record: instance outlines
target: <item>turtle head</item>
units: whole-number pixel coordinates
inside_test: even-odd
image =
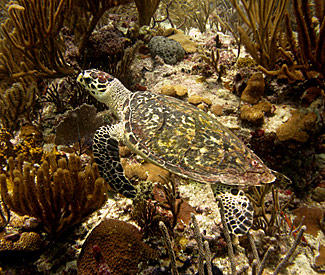
[[[111,88],[113,82],[118,80],[116,79],[111,75],[105,72],[94,69],[90,69],[92,70],[86,70],[82,72],[78,75],[77,80],[89,93],[99,101],[105,103],[107,102],[107,97],[110,92],[110,86]]]

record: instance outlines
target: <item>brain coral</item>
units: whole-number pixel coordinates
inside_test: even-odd
[[[136,227],[126,222],[114,219],[108,219],[103,221],[96,227],[92,231],[83,245],[81,253],[78,260],[78,275],[97,274],[98,268],[93,252],[93,248],[99,246],[106,264],[110,270],[110,274],[114,275],[129,274],[137,274],[138,270],[138,264],[143,261],[157,257],[155,251],[142,242],[142,235]]]

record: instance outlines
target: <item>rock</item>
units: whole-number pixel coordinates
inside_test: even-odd
[[[306,233],[315,236],[313,237],[317,237],[318,233],[321,229],[320,222],[323,219],[325,210],[321,208],[317,207],[311,207],[303,206],[299,208],[294,210],[293,212],[296,217],[294,220],[294,225],[297,226],[299,225],[301,221],[303,216],[305,217],[302,224],[306,225],[307,229],[306,228]]]
[[[124,158],[122,158],[121,161],[125,175],[128,178],[136,177],[140,179],[141,180],[145,180],[153,182],[157,182],[164,183],[169,180],[170,175],[169,171],[166,170],[155,165],[151,163],[146,162],[142,163],[141,164],[132,160]]]
[[[163,59],[166,64],[171,64],[171,65],[175,64],[179,61],[183,60],[185,53],[185,52],[180,43],[174,40],[160,36],[154,36],[150,41],[148,45],[152,57],[159,56]]]
[[[315,263],[316,267],[324,267],[325,263],[325,245],[319,245],[318,251],[318,255],[315,258]]]
[[[161,88],[160,93],[162,94],[170,96],[176,96],[176,95],[180,97],[184,96],[188,93],[188,89],[185,86],[181,85],[165,85]]]
[[[169,96],[175,96],[176,94],[176,92],[174,86],[170,85],[165,85],[161,88],[160,92],[161,94]]]
[[[250,78],[247,83],[247,85],[243,92],[241,96],[241,100],[247,102],[251,104],[256,104],[261,98],[264,94],[264,90],[265,86],[263,75],[262,73],[254,73]]]
[[[176,95],[180,97],[185,96],[188,92],[188,91],[187,87],[186,87],[182,85],[175,85],[174,88],[176,92]]]
[[[193,53],[197,51],[197,45],[195,42],[191,41],[189,36],[185,35],[181,30],[175,30],[173,34],[167,37],[174,40],[180,43],[184,50],[188,53]]]
[[[324,202],[325,200],[325,188],[323,187],[317,187],[313,190],[312,195],[312,199],[318,202]]]
[[[202,96],[197,95],[193,95],[188,98],[188,102],[192,104],[197,105],[203,102],[210,106],[212,103],[212,101],[210,99],[201,97]]]
[[[208,112],[208,107],[205,103],[201,103],[197,105],[198,108],[206,112],[207,110]]]
[[[222,105],[214,104],[210,107],[210,110],[213,114],[217,116],[221,116],[223,113],[223,107]]]
[[[242,120],[246,120],[253,123],[260,123],[263,121],[265,112],[266,113],[270,113],[272,109],[272,104],[266,101],[265,102],[261,102],[255,105],[251,106],[247,105],[243,105],[240,109],[240,117]]]
[[[307,114],[301,114],[300,112],[296,111],[297,112],[293,112],[291,117],[288,121],[277,128],[276,133],[277,136],[280,141],[295,140],[299,142],[305,142],[309,139],[309,135],[307,131],[312,129],[315,125],[317,117],[315,113],[311,112]]]

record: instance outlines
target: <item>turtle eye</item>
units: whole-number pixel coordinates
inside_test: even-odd
[[[256,160],[252,160],[251,162],[252,166],[256,167],[257,165],[258,167],[258,162]]]

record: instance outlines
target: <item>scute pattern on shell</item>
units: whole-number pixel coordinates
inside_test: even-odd
[[[254,153],[250,150],[232,133],[215,119],[201,110],[180,100],[171,97],[158,95],[148,92],[136,92],[127,103],[125,114],[125,130],[128,141],[137,153],[179,175],[204,183],[221,182],[230,185],[244,186],[251,185],[258,185],[264,182],[272,181],[273,177],[270,171]]]

